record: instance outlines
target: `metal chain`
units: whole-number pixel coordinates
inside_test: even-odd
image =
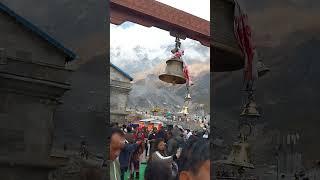
[[[176,42],[176,48],[179,49],[181,48],[181,44],[180,39],[177,35],[175,42]]]

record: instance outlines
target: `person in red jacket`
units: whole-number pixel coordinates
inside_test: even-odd
[[[137,141],[144,141],[146,137],[143,131],[141,130],[143,129],[138,129],[135,135],[134,134],[134,139]]]

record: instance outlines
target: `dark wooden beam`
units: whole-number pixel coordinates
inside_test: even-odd
[[[110,0],[110,22],[113,24],[119,25],[127,21],[133,22],[147,27],[156,27],[170,32],[171,35],[176,34],[198,41],[202,44],[208,47],[210,46],[210,22],[185,12],[154,0]]]

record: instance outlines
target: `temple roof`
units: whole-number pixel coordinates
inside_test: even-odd
[[[15,19],[16,21],[40,37],[47,42],[52,45],[56,48],[64,53],[67,57],[66,61],[70,61],[76,58],[76,54],[62,45],[61,43],[56,40],[48,34],[40,29],[36,26],[30,22],[26,19],[16,13],[8,7],[2,3],[0,1],[0,11]]]
[[[122,74],[126,77],[131,81],[133,81],[133,78],[128,74],[112,63],[110,61],[110,65]]]

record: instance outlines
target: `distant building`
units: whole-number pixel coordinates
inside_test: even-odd
[[[110,121],[111,123],[116,122],[120,123],[118,124],[126,123],[126,117],[128,114],[127,110],[126,112],[127,106],[129,92],[131,91],[132,86],[131,81],[134,79],[129,75],[116,66],[114,64],[110,63]]]

